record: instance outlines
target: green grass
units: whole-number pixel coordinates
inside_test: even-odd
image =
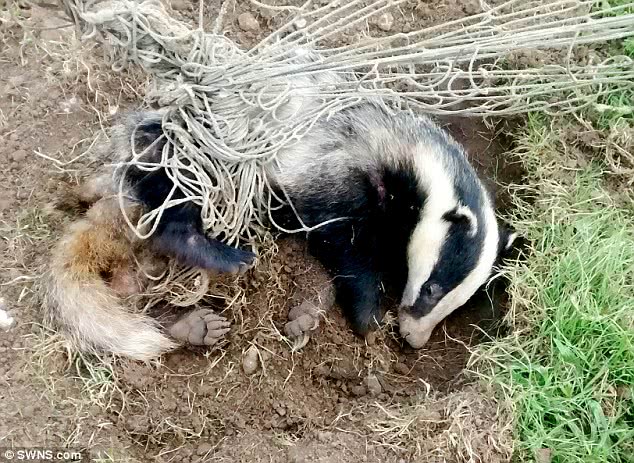
[[[512,336],[489,345],[484,354],[490,368],[484,374],[510,397],[515,408],[516,461],[533,461],[536,454],[549,448],[552,462],[634,462],[634,210],[629,202],[619,203],[608,193],[600,165],[593,164],[572,170],[557,132],[542,118],[530,116],[526,130],[519,139],[518,155],[529,173],[528,186],[517,192],[514,225],[531,243],[525,257],[508,269],[512,307],[509,317],[516,330]],[[562,120],[554,124],[561,129]]]

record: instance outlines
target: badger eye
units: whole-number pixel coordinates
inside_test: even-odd
[[[435,284],[437,283],[432,283],[430,284],[425,285],[424,290],[426,295],[430,297],[435,298],[440,296],[442,290],[440,286],[441,285]]]

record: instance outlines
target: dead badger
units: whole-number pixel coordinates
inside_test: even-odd
[[[333,279],[337,301],[355,331],[363,336],[382,319],[381,302],[384,287],[390,287],[400,296],[399,313],[400,334],[412,347],[419,348],[425,344],[437,324],[462,305],[491,278],[495,266],[512,245],[515,234],[496,220],[492,199],[468,161],[464,149],[444,131],[429,119],[408,111],[389,112],[381,105],[370,102],[339,113],[317,125],[294,150],[290,150],[279,157],[279,167],[270,173],[279,188],[286,191],[299,217],[310,228],[339,217],[344,219],[330,223],[307,234],[309,249],[322,263]],[[288,209],[277,217],[285,227],[292,226],[296,215]]]
[[[429,119],[406,111],[390,112],[375,102],[367,102],[318,121],[298,143],[282,150],[266,172],[273,186],[287,195],[297,214],[287,207],[274,211],[274,222],[289,229],[298,224],[298,217],[309,228],[339,218],[306,234],[309,248],[329,272],[333,280],[337,301],[356,333],[365,334],[380,322],[383,287],[392,287],[400,296],[399,318],[401,335],[412,347],[424,346],[437,323],[466,302],[491,276],[497,261],[513,242],[513,235],[497,223],[491,198],[468,161],[462,147]],[[103,212],[92,213],[93,222],[79,225],[59,244],[54,254],[46,307],[51,318],[71,335],[82,348],[104,350],[139,359],[151,358],[184,343],[212,344],[227,331],[228,322],[209,310],[186,316],[169,332],[176,341],[168,337],[151,318],[127,311],[103,280],[103,267],[126,268],[116,263],[128,252],[118,243],[103,246],[126,227],[122,220]],[[255,256],[251,252],[233,248],[204,235],[200,207],[188,202],[167,209],[149,243],[150,249],[184,264],[224,272],[240,272],[252,265]],[[137,153],[148,147],[147,160],[158,161],[164,146],[160,113],[141,113],[132,116],[112,145],[116,155],[129,156],[129,140],[133,139]],[[127,177],[134,202],[129,208],[155,209],[161,205],[174,185],[163,169],[152,172],[130,169]],[[288,332],[297,336],[315,325],[292,319]],[[311,100],[293,102],[293,112]],[[315,320],[318,315],[310,314],[298,314]],[[111,279],[126,280],[116,274]]]

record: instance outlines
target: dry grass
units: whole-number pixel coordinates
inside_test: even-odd
[[[613,178],[600,149],[592,159],[572,149],[563,133],[579,133],[579,127],[564,120],[549,120],[533,115],[519,140],[518,155],[530,175],[529,184],[518,188],[515,198],[514,224],[531,242],[524,259],[507,268],[510,283],[511,309],[507,316],[508,323],[514,327],[514,333],[481,349],[472,365],[514,405],[516,456],[520,461],[531,461],[547,453],[553,461],[580,462],[619,462],[632,460],[634,439],[631,386],[634,382],[634,335],[631,326],[634,296],[634,227],[631,196],[613,187],[620,180]],[[614,141],[604,139],[603,150]]]
[[[431,393],[424,394],[404,403],[383,403],[376,401],[357,406],[333,422],[331,430],[346,430],[350,421],[362,422],[371,444],[388,448],[396,453],[406,454],[415,461],[424,461],[432,463],[449,461],[464,462],[502,462],[509,461],[513,450],[512,433],[512,418],[507,405],[501,406],[489,391],[471,386],[458,392],[442,395]]]

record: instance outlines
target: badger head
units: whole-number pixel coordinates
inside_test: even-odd
[[[428,341],[434,328],[452,312],[466,303],[492,276],[496,263],[511,247],[516,235],[505,227],[500,226],[496,218],[491,200],[477,176],[464,157],[454,157],[453,164],[429,155],[418,172],[420,188],[425,191],[425,200],[420,212],[419,219],[410,236],[407,246],[407,280],[399,309],[399,323],[401,335],[413,348],[420,348]]]

